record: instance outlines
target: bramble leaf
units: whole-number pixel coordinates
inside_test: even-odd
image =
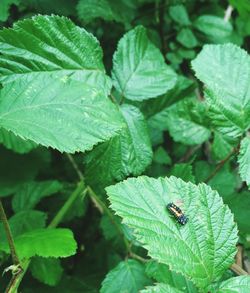
[[[113,179],[121,180],[131,174],[135,176],[140,175],[152,161],[153,154],[147,127],[146,123],[142,114],[139,109],[133,106],[124,104],[120,109],[120,111],[126,124],[120,134],[114,137],[109,141],[99,145],[87,155],[86,162],[87,162],[86,173],[88,178],[93,178],[97,182],[107,182],[111,184]]]
[[[31,263],[30,267],[32,275],[32,276],[41,282],[50,286],[54,286],[57,285],[61,278],[63,271],[63,269],[60,264],[60,260],[55,258],[54,258],[33,257]]]
[[[21,259],[25,258],[29,258],[33,256],[50,257],[56,257],[54,258],[63,257],[67,257],[75,254],[76,252],[77,244],[74,238],[71,230],[60,228],[55,229],[39,229],[30,231],[23,234],[19,236],[14,239],[16,248],[18,255]],[[3,251],[9,252],[9,248],[7,243],[4,243],[1,247]]]
[[[239,172],[243,181],[246,181],[247,184],[250,188],[250,137],[245,137],[241,142],[240,152],[238,156],[239,168]]]
[[[236,250],[237,236],[237,230],[236,225],[233,220],[233,216],[228,207],[224,205],[220,196],[208,186],[204,184],[195,185],[191,183],[187,183],[175,177],[154,179],[144,176],[136,178],[131,178],[115,185],[106,188],[111,203],[111,207],[117,214],[123,218],[124,223],[134,229],[134,234],[136,237],[148,251],[149,255],[160,262],[169,265],[170,269],[184,275],[200,288],[205,289],[212,281],[221,276],[226,269],[232,264]],[[188,222],[185,226],[180,226],[167,210],[166,205],[171,202],[180,203],[183,211],[189,218]]]
[[[217,291],[212,291],[212,293],[246,293],[250,292],[250,276],[237,276],[239,277],[234,277],[222,282],[216,290]]]
[[[102,283],[102,286],[100,292],[103,293],[110,293],[125,292],[136,293],[145,286],[150,284],[150,280],[148,278],[145,274],[145,269],[144,265],[134,260],[130,260],[125,261],[121,262],[113,269],[109,272]]]
[[[65,17],[53,16],[43,16],[39,15],[29,19],[22,20],[14,24],[13,28],[0,30],[0,81],[6,83],[17,79],[26,75],[26,80],[31,82],[39,76],[43,78],[48,77],[63,77],[68,76],[95,87],[101,88],[104,94],[108,94],[111,87],[111,83],[109,77],[105,75],[105,71],[102,61],[103,53],[98,41],[94,36],[83,29],[75,25],[72,21]],[[53,83],[49,86],[53,89]]]
[[[250,93],[249,86],[250,64],[250,58],[246,51],[232,44],[226,44],[224,45],[205,45],[200,53],[192,63],[193,68],[195,71],[196,75],[205,85],[206,100],[210,107],[210,114],[214,127],[224,134],[235,138],[235,137],[239,136],[250,127]]]
[[[11,132],[4,129],[5,128],[0,128],[0,143],[2,143],[6,148],[14,151],[14,152],[22,154],[30,152],[33,149],[37,147],[37,146],[38,145],[31,141],[22,139]]]
[[[166,65],[159,49],[154,46],[147,37],[147,33],[145,27],[139,26],[125,34],[119,42],[118,47],[113,58],[113,65],[112,76],[114,85],[121,95],[131,100],[140,101],[151,98],[153,98],[165,93],[174,87],[177,79],[176,75],[170,67]]]
[[[5,85],[0,92],[0,126],[8,130],[21,137],[28,139],[45,146],[55,148],[62,152],[72,152],[89,150],[97,143],[108,139],[119,131],[123,127],[120,114],[110,100],[97,90],[79,82],[69,79],[60,80],[51,78],[47,76],[33,76],[32,80],[24,78]]]

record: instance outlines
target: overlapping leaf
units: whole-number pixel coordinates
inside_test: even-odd
[[[205,45],[202,51],[192,63],[192,65],[197,77],[205,84],[206,99],[210,106],[210,114],[212,118],[212,122],[217,129],[224,134],[233,137],[239,136],[250,127],[250,90],[249,86],[250,78],[250,57],[245,51],[234,45],[230,44],[224,45]]]
[[[240,276],[232,278],[231,278],[225,281],[223,281],[215,291],[212,291],[212,293],[246,293],[250,292],[250,276]]]
[[[0,126],[11,131],[15,134],[43,145],[58,149],[60,151],[70,152],[83,151],[90,149],[97,143],[108,139],[122,128],[122,123],[120,114],[112,103],[102,94],[93,88],[74,80],[68,79],[57,80],[46,76],[37,76],[32,78],[32,81],[28,78],[19,79],[14,82],[6,84],[0,93]]]
[[[130,174],[139,175],[145,170],[152,160],[153,155],[150,141],[146,123],[142,114],[137,107],[129,105],[124,105],[120,108],[126,127],[121,132],[120,134],[114,137],[109,141],[95,147],[94,150],[89,153],[87,157],[87,177],[94,179],[97,182],[107,182],[111,183],[113,179],[121,180]]]
[[[74,241],[73,233],[68,229],[59,228],[55,229],[39,229],[27,232],[15,238],[15,244],[18,255],[21,259],[24,258],[29,258],[33,256],[50,257],[67,257],[75,254],[77,246],[75,239]],[[9,253],[9,248],[7,243],[1,243],[1,249]]]
[[[172,88],[173,88],[176,82],[176,75],[170,67],[166,65],[159,49],[154,46],[147,37],[147,33],[145,27],[139,26],[122,36],[124,37],[119,42],[117,50],[114,55],[113,60],[113,67],[112,76],[114,85],[121,95],[131,100],[141,101],[146,99],[155,97],[165,93]]]
[[[102,61],[103,53],[98,41],[94,36],[83,29],[77,26],[70,20],[65,17],[53,16],[38,16],[15,23],[12,29],[3,29],[0,33],[0,81],[6,83],[17,79],[25,75],[30,82],[39,75],[46,76],[57,76],[61,77],[67,75],[96,87],[100,87],[106,95],[109,92],[111,85],[109,78],[105,75],[104,67]]]
[[[223,203],[218,193],[205,184],[201,184],[197,186],[191,183],[187,183],[174,177],[155,179],[143,176],[136,179],[132,178],[117,184],[106,189],[111,203],[111,207],[115,210],[117,214],[123,218],[125,224],[135,229],[135,235],[138,239],[148,251],[150,256],[161,262],[169,265],[171,270],[182,273],[193,281],[199,288],[205,288],[214,280],[220,276],[230,265],[233,261],[237,239],[237,229],[230,211]],[[166,206],[169,202],[180,202],[183,210],[189,218],[188,224],[181,226],[168,213]]]
[[[37,147],[37,143],[36,145],[34,142],[22,139],[11,132],[8,131],[3,128],[1,128],[0,131],[0,143],[1,143],[7,148],[14,151],[14,152],[22,154],[27,153],[33,149]]]
[[[250,187],[250,137],[245,137],[241,142],[240,152],[238,157],[239,167],[239,172],[243,181],[247,181],[246,182]]]
[[[150,281],[145,274],[145,268],[142,264],[137,261],[133,260],[128,260],[122,262],[112,270],[108,273],[102,284],[101,293],[110,293],[125,292],[136,293],[145,286],[150,284]]]

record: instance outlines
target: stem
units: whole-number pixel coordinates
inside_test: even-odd
[[[72,205],[77,198],[80,194],[84,193],[84,188],[85,186],[83,182],[79,182],[76,188],[69,197],[68,199],[52,220],[50,224],[49,223],[48,228],[53,228],[57,227],[64,217],[67,212],[69,211],[72,206]],[[5,289],[5,293],[16,293],[21,282],[28,268],[31,261],[31,259],[26,259],[22,264],[22,269],[18,274],[13,276],[6,290]]]
[[[151,261],[148,259],[146,259],[132,252],[130,252],[129,256],[134,259],[136,259],[140,261],[141,262],[145,263]]]
[[[83,181],[80,181],[77,187],[70,196],[61,208],[53,219],[48,226],[48,228],[53,228],[57,227],[60,222],[62,221],[66,214],[70,209],[77,198],[82,194],[84,194],[84,198],[85,197],[87,189],[84,190],[85,185],[84,185]]]
[[[11,255],[12,259],[14,265],[20,266],[20,263],[16,250],[13,237],[11,231],[7,218],[6,214],[5,213],[4,208],[2,204],[2,200],[0,198],[0,214],[1,220],[3,223],[3,224],[7,239],[10,250]]]
[[[164,35],[164,22],[165,4],[165,0],[161,0],[160,3],[157,8],[158,8],[159,23],[159,27],[158,28],[161,41],[162,52],[165,60],[166,50],[166,45]]]
[[[249,275],[247,272],[238,265],[235,263],[229,268],[238,275]]]
[[[204,182],[207,183],[216,175],[225,164],[231,157],[233,155],[238,153],[240,147],[240,143],[223,159],[223,160],[219,162],[215,169],[214,170],[207,178]]]
[[[230,5],[228,5],[227,9],[226,9],[224,17],[224,21],[227,22],[230,20],[233,10],[233,7]]]
[[[84,181],[84,177],[83,174],[76,163],[72,155],[67,153],[66,155],[68,159],[72,165],[72,166],[76,172],[78,176],[81,181]]]
[[[90,196],[93,197],[98,204],[107,215],[110,219],[112,223],[116,229],[121,238],[123,239],[124,243],[129,255],[131,254],[131,249],[130,245],[128,241],[124,236],[123,232],[120,227],[116,222],[113,215],[110,210],[106,205],[95,193],[89,185],[87,188]]]

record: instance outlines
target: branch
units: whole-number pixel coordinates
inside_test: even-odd
[[[3,224],[7,239],[10,250],[11,255],[12,259],[14,265],[19,266],[20,270],[21,268],[20,262],[16,251],[16,250],[13,237],[11,231],[7,218],[1,199],[0,200],[0,217]]]
[[[229,268],[238,275],[249,275],[247,272],[238,265],[235,263]]]
[[[222,161],[220,161],[214,170],[207,178],[204,182],[207,183],[218,173],[225,164],[231,157],[232,156],[238,153],[239,152],[240,144],[240,142]]]

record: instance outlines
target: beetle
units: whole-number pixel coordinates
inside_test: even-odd
[[[168,211],[174,216],[178,223],[182,224],[180,225],[185,225],[188,221],[188,217],[184,214],[180,208],[173,203],[172,202],[167,205],[167,207]]]

